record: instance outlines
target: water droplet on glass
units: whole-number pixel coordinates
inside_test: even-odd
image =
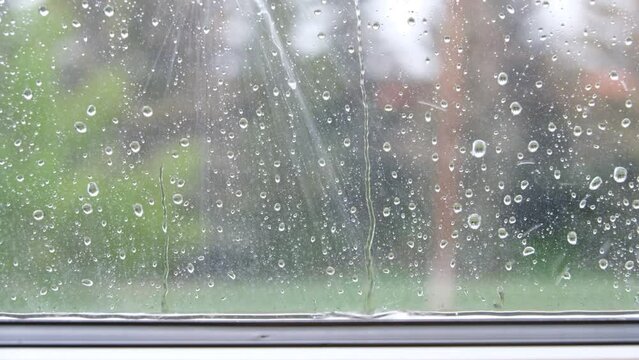
[[[407,20],[408,25],[412,25],[411,26],[415,24],[415,19],[413,17],[409,17]]]
[[[601,178],[598,176],[596,176],[596,177],[592,179],[589,185],[589,189],[592,190],[596,190],[600,187],[603,182]]]
[[[623,167],[615,167],[613,172],[613,176],[614,180],[618,183],[622,183],[626,181],[627,177],[627,169]]]
[[[537,151],[539,147],[539,143],[535,140],[533,140],[529,142],[528,147],[528,151],[532,153],[536,152]]]
[[[87,287],[91,287],[93,285],[93,281],[89,279],[82,279],[81,281],[82,285],[83,285]]]
[[[39,221],[43,219],[44,217],[44,212],[42,210],[38,209],[33,212],[33,218],[37,221]]]
[[[92,117],[96,114],[97,110],[95,106],[93,105],[89,105],[87,108],[86,112],[88,116]]]
[[[129,145],[129,147],[133,153],[137,153],[140,151],[141,147],[140,143],[137,141],[132,141]]]
[[[99,190],[98,185],[94,182],[89,182],[89,184],[87,186],[87,190],[88,194],[92,197],[95,197],[99,194]]]
[[[42,6],[39,8],[39,12],[41,16],[47,16],[49,13],[49,11],[47,7],[46,6]]]
[[[240,118],[239,123],[240,128],[245,129],[248,127],[248,120],[245,118]]]
[[[87,132],[87,127],[85,123],[78,121],[74,123],[74,127],[77,132],[81,134],[83,134]]]
[[[285,261],[283,259],[279,259],[278,262],[278,267],[283,268],[285,267]]]
[[[93,211],[92,205],[90,203],[86,203],[82,205],[82,211],[87,215],[92,213]]]
[[[388,142],[384,142],[383,146],[383,150],[386,152],[390,152],[391,150],[391,144]]]
[[[190,142],[188,138],[181,138],[179,142],[181,147],[187,148],[190,144]]]
[[[514,14],[515,12],[515,10],[513,6],[509,4],[506,7],[508,13],[510,14]]]
[[[343,142],[344,146],[346,147],[350,147],[351,143],[351,139],[349,138],[345,138]]]
[[[193,264],[192,263],[188,263],[186,267],[186,268],[189,273],[193,273],[195,269]]]
[[[608,266],[608,260],[603,258],[598,261],[598,266],[599,264],[600,269],[605,270]]]
[[[628,128],[630,126],[631,122],[632,121],[628,118],[623,118],[621,122],[621,126],[624,128]]]
[[[614,81],[617,81],[619,79],[619,75],[617,71],[614,70],[609,73],[609,75],[610,79]]]
[[[534,248],[530,246],[526,246],[523,251],[523,256],[529,256],[535,253],[535,249]]]
[[[33,93],[31,89],[27,88],[23,91],[23,95],[22,93],[24,99],[30,101],[28,100],[32,100],[33,96]]]
[[[142,107],[141,111],[144,117],[151,117],[153,114],[153,110],[150,106],[146,105]]]
[[[485,155],[486,151],[486,145],[485,141],[479,139],[472,142],[471,155],[472,155],[477,158],[481,158]]]
[[[630,260],[629,260],[625,262],[624,267],[627,270],[632,270],[634,267],[634,261]]]
[[[113,6],[109,5],[106,5],[103,10],[105,15],[108,17],[112,17],[114,14],[114,10]]]
[[[393,110],[393,106],[391,104],[387,104],[384,106],[384,110],[387,112],[391,112]]]
[[[134,214],[138,217],[142,217],[144,213],[143,206],[139,203],[135,203],[133,206],[133,210]]]
[[[520,114],[522,112],[522,108],[519,102],[515,101],[510,104],[510,109],[512,114],[516,116]]]
[[[473,229],[478,229],[481,225],[481,216],[475,212],[468,217],[467,222],[470,228]]]
[[[508,82],[508,77],[507,73],[503,72],[500,72],[497,77],[497,81],[499,85],[503,86],[507,84]]]
[[[332,266],[328,266],[326,269],[326,273],[330,276],[334,275],[335,274],[335,270]]]
[[[576,245],[577,243],[577,235],[575,231],[569,231],[567,235],[567,239],[568,243],[572,245]]]
[[[331,96],[329,91],[324,91],[322,94],[323,101],[324,100],[326,101],[329,100]]]
[[[498,231],[498,235],[500,239],[506,239],[504,238],[508,237],[508,233],[506,229],[504,228],[499,228]]]
[[[177,193],[172,196],[172,200],[174,204],[178,205],[182,204],[183,200],[183,196],[181,194]]]

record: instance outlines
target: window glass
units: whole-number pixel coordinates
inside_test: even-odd
[[[0,312],[233,313],[288,313],[426,311],[638,310],[639,150],[637,25],[639,5],[635,0],[545,1],[237,0],[112,0],[0,0]]]

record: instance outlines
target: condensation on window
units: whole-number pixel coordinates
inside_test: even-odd
[[[633,0],[392,1],[388,0],[73,0],[0,0],[0,313],[103,313],[228,314],[558,311],[637,310],[639,306],[638,247],[639,229],[639,124],[637,109],[639,3]]]

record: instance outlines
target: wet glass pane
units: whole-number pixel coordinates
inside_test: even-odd
[[[638,248],[639,181],[638,42],[639,3],[633,0],[547,1],[236,0],[112,0],[0,0],[0,312],[200,313],[217,314],[430,311],[637,310],[639,305]]]

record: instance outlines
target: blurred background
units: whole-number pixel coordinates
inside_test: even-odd
[[[0,312],[200,313],[217,314],[425,311],[496,311],[635,310],[639,309],[637,163],[639,159],[637,107],[639,2],[631,0],[394,1],[280,0],[120,0],[0,0]]]

